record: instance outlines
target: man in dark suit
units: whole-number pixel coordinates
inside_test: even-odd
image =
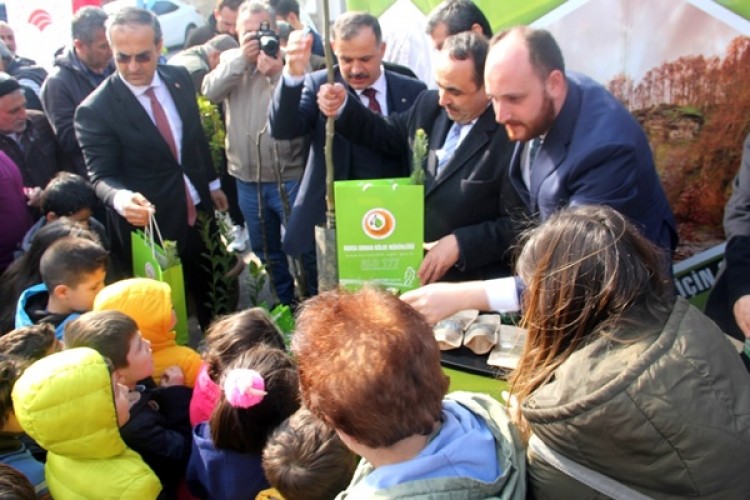
[[[207,142],[201,126],[192,83],[185,68],[157,65],[162,46],[161,30],[157,19],[150,11],[128,7],[115,14],[109,27],[109,36],[118,70],[84,100],[75,113],[75,129],[91,179],[99,196],[108,208],[113,248],[122,259],[126,270],[130,268],[130,231],[148,224],[150,214],[154,213],[164,238],[176,241],[183,265],[187,289],[196,294],[198,318],[202,325],[208,322],[205,293],[208,279],[204,270],[203,244],[195,226],[197,211],[204,211],[212,220],[213,208],[226,209],[226,198],[221,190],[213,168]]]
[[[412,169],[425,169],[425,240],[428,251],[418,273],[421,283],[495,278],[510,275],[510,269],[507,250],[517,238],[524,205],[509,182],[507,169],[513,148],[504,131],[494,120],[494,115],[484,88],[484,67],[488,46],[487,39],[470,31],[447,38],[436,60],[436,80],[439,90],[429,90],[422,93],[408,111],[384,118],[368,111],[359,101],[350,97],[341,85],[323,85],[318,100],[322,114],[337,117],[336,126],[338,132],[353,141],[370,145],[373,149],[391,154],[407,154],[410,158],[416,131],[422,129],[428,134],[429,147],[425,165],[412,165]]]
[[[750,339],[750,134],[744,141],[741,165],[733,184],[733,190],[724,214],[724,228],[727,239],[724,268],[720,273],[706,303],[705,311],[722,329],[726,333],[740,340]],[[743,360],[747,368],[750,369],[750,352],[744,351]]]
[[[602,204],[615,208],[637,225],[646,237],[670,254],[677,244],[676,225],[655,168],[649,144],[642,128],[632,116],[608,91],[588,77],[572,73],[566,74],[561,51],[549,32],[521,27],[499,34],[493,41],[487,64],[487,89],[492,98],[497,122],[505,125],[509,138],[518,141],[511,165],[511,179],[531,211],[545,221],[556,210],[569,205]]]
[[[543,221],[556,211],[567,206],[591,204],[608,205],[624,214],[655,244],[664,250],[665,267],[671,265],[671,252],[677,244],[676,224],[655,168],[649,144],[642,128],[630,114],[608,91],[588,77],[565,72],[563,57],[558,45],[549,32],[520,26],[501,33],[491,40],[485,75],[486,87],[493,103],[496,121],[504,125],[510,139],[517,141],[510,168],[511,181],[532,214]],[[519,309],[518,284],[513,278],[462,284],[456,287],[424,288],[404,295],[404,299],[433,321],[461,309],[472,308],[506,311]]]
[[[271,136],[277,139],[290,139],[311,134],[311,149],[295,203],[286,230],[283,250],[294,257],[314,247],[314,226],[325,221],[325,171],[324,150],[326,117],[319,112],[316,99],[319,88],[326,80],[325,69],[305,76],[305,68],[310,58],[312,39],[290,36],[287,51],[287,59],[282,83],[277,87],[270,113]],[[426,87],[422,82],[383,70],[381,62],[385,48],[377,19],[369,14],[349,12],[337,18],[334,28],[333,49],[339,61],[336,71],[336,80],[345,85],[353,99],[359,99],[383,114],[404,111],[410,107],[414,100]],[[368,146],[352,144],[338,133],[334,140],[335,180],[399,177],[408,175],[408,160],[405,154],[386,154]],[[365,95],[374,90],[373,102]]]

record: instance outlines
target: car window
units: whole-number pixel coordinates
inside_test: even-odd
[[[178,6],[171,2],[165,0],[155,1],[151,9],[157,16],[169,13],[177,10]]]

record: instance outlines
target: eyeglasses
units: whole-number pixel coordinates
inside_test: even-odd
[[[126,54],[118,52],[115,56],[117,63],[129,64],[134,57],[137,63],[146,63],[151,61],[153,56],[152,52],[144,52],[134,55],[130,54]]]

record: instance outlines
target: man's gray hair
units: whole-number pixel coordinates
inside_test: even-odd
[[[86,44],[90,44],[94,39],[97,32],[104,29],[108,16],[105,11],[100,8],[92,6],[86,6],[78,11],[73,18],[72,23],[72,36],[73,40],[78,40]]]
[[[162,31],[158,19],[155,14],[148,10],[131,7],[124,7],[111,16],[107,24],[107,36],[111,43],[111,32],[114,27],[121,26],[150,26],[154,32],[154,43],[159,44],[162,40]]]
[[[246,13],[250,14],[269,13],[269,15],[272,19],[274,17],[272,12],[271,7],[261,0],[248,0],[240,4],[238,11],[238,17]]]

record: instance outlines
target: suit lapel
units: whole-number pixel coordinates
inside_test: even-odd
[[[452,124],[444,110],[441,110],[434,123],[429,139],[429,153],[426,168],[426,188],[429,191],[436,181],[435,179],[437,166],[437,158],[436,151],[442,147],[448,132]]]
[[[427,194],[444,182],[470,162],[476,153],[486,147],[490,139],[490,135],[498,127],[494,120],[494,115],[491,107],[488,107],[479,117],[474,125],[455,151],[452,157],[447,161],[439,175],[435,178],[435,182],[427,189]],[[440,115],[445,117],[448,129],[452,125],[445,112]],[[442,135],[447,135],[447,131]]]
[[[515,146],[513,155],[512,155],[510,167],[510,179],[514,188],[531,212],[531,203],[529,190],[523,180],[521,169],[521,160],[524,143],[518,142]]]
[[[145,135],[152,137],[160,136],[157,128],[141,104],[122,80],[119,74],[112,79],[113,93],[119,105],[121,116],[128,120],[134,127],[141,129],[146,128],[149,133]]]
[[[388,110],[389,114],[396,112],[403,112],[410,108],[412,104],[406,96],[401,94],[401,86],[395,84],[393,75],[388,71],[384,71],[386,82],[386,97],[388,104]]]
[[[145,139],[151,142],[153,146],[162,149],[163,153],[173,159],[173,155],[169,146],[162,136],[155,124],[137,98],[123,82],[119,74],[117,74],[112,81],[113,92],[120,109],[117,115],[126,118],[136,130],[142,130]]]
[[[580,105],[580,93],[578,87],[568,79],[568,93],[565,101],[551,128],[547,134],[537,154],[533,167],[530,172],[530,207],[532,212],[538,211],[538,200],[542,182],[563,162],[567,154],[567,149],[576,125],[577,110]]]

